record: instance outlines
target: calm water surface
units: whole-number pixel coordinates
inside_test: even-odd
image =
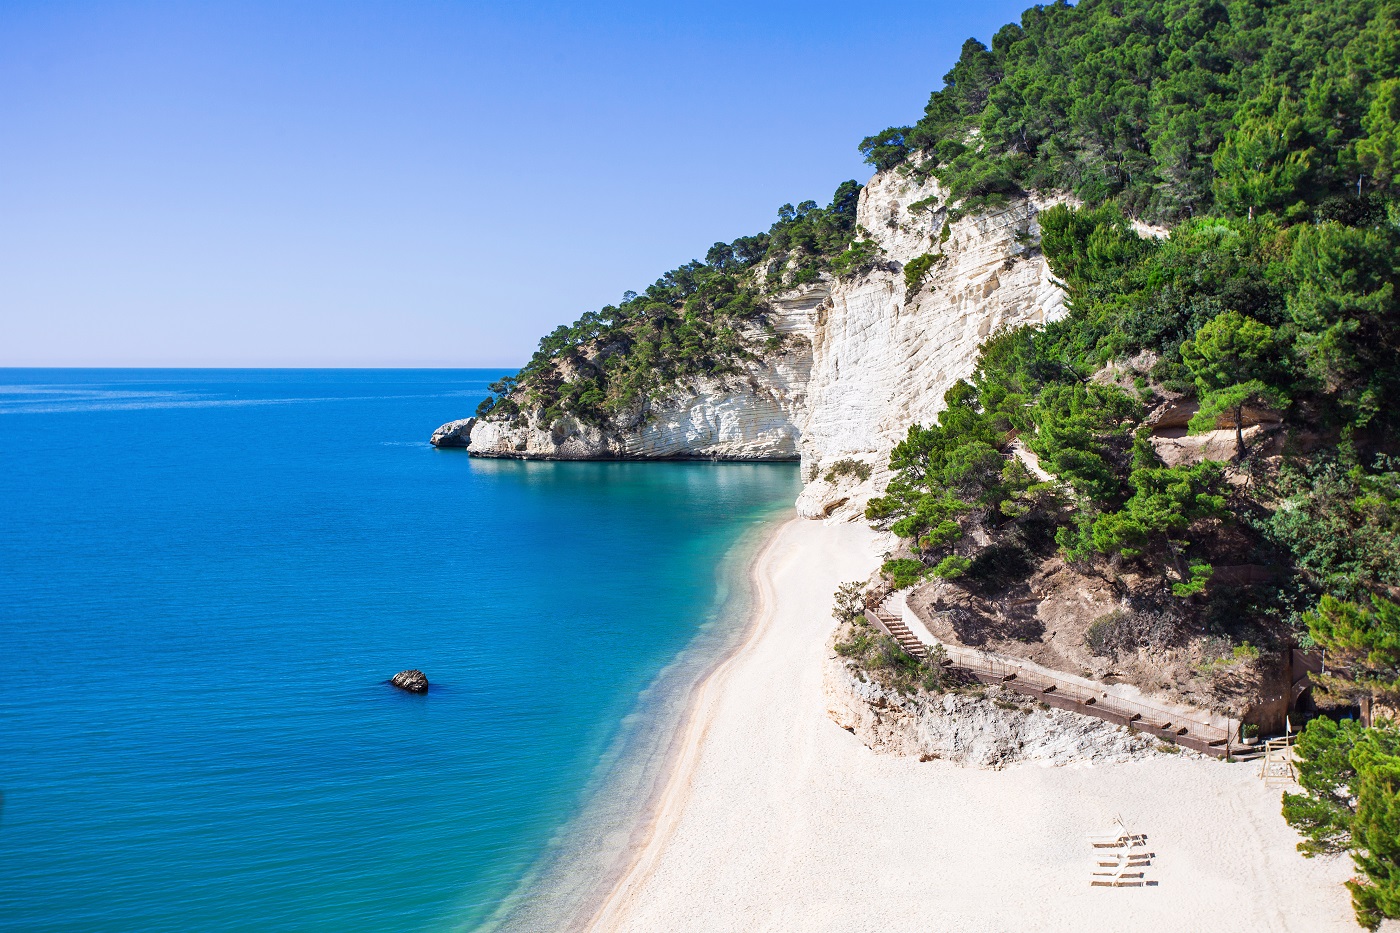
[[[425,444],[433,426],[470,413],[498,371],[196,371],[0,370],[0,627],[5,674],[0,694],[0,929],[49,931],[426,930],[471,927],[517,884],[552,834],[578,810],[581,790],[645,687],[720,611],[722,557],[794,498],[798,473],[788,464],[533,464],[476,460]],[[393,691],[383,680],[405,667],[422,667],[434,684],[426,698]]]

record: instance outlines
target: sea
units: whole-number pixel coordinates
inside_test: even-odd
[[[629,824],[644,808],[689,689],[739,637],[747,606],[749,557],[790,508],[799,486],[795,464],[686,463],[538,463],[479,459],[426,443],[436,425],[471,414],[501,370],[140,370],[0,369],[0,931],[448,931],[521,927],[521,913],[558,900],[558,911],[576,909],[624,848]],[[393,689],[387,678],[409,667],[423,670],[432,684],[426,696]]]

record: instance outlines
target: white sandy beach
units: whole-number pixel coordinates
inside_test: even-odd
[[[875,754],[827,718],[821,684],[833,591],[840,581],[865,578],[875,566],[871,532],[864,527],[795,520],[785,525],[759,559],[760,614],[748,642],[698,690],[650,837],[593,921],[592,929],[638,931],[807,931],[976,930],[983,931],[1236,930],[1357,931],[1343,882],[1350,874],[1350,860],[1305,860],[1294,849],[1296,837],[1279,815],[1279,793],[1257,779],[1257,766],[1165,756],[1123,765],[1047,768],[1031,765],[995,772]],[[1150,839],[1152,888],[1090,888],[1091,850],[1085,834],[1108,827],[1117,814]]]

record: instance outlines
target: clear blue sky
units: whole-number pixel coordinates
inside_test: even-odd
[[[0,365],[511,366],[524,362],[542,334],[730,238],[767,229],[782,202],[826,201],[840,180],[869,176],[855,144],[890,124],[913,122],[970,34],[984,41],[1028,4],[1017,2],[544,3],[390,2],[4,2],[0,4]]]

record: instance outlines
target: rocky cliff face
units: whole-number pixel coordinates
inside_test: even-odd
[[[1050,321],[1065,313],[1063,297],[1039,251],[1038,213],[1051,202],[1032,199],[950,222],[936,182],[919,185],[895,172],[876,175],[861,193],[859,221],[884,251],[884,266],[853,282],[835,282],[814,323],[812,372],[802,439],[804,477],[808,482],[797,504],[800,515],[858,514],[868,497],[885,486],[889,452],[913,423],[929,423],[943,407],[942,396],[954,382],[971,374],[979,343],[999,328]],[[905,285],[904,266],[924,254],[941,255],[922,284],[912,293]],[[860,460],[873,468],[870,480],[860,481],[850,474],[824,480],[832,464],[844,459]]]
[[[765,356],[742,362],[738,373],[688,380],[673,386],[665,397],[650,400],[622,418],[615,427],[606,429],[567,418],[544,424],[535,412],[516,422],[479,421],[471,432],[470,452],[480,456],[540,459],[651,459],[794,460],[799,457],[800,425],[805,415],[812,362],[811,337],[814,307],[827,296],[824,289],[814,293],[796,291],[772,303],[771,324],[784,338],[782,348]]]
[[[857,221],[881,251],[874,269],[854,279],[817,283],[772,299],[774,326],[788,337],[779,351],[741,365],[739,374],[686,381],[605,429],[565,419],[544,425],[532,414],[512,422],[478,421],[470,431],[469,451],[478,456],[560,459],[636,458],[801,459],[807,484],[796,505],[808,517],[858,515],[866,500],[885,486],[889,451],[913,423],[935,418],[948,386],[972,373],[978,344],[998,328],[1049,321],[1065,313],[1063,297],[1039,251],[1038,215],[1050,202],[1032,197],[999,209],[952,220],[935,181],[918,183],[895,171],[876,175],[861,193]],[[930,271],[915,291],[906,288],[904,266],[925,254],[934,257]],[[871,468],[869,479],[859,480],[860,471],[831,471],[842,460],[858,460]]]

